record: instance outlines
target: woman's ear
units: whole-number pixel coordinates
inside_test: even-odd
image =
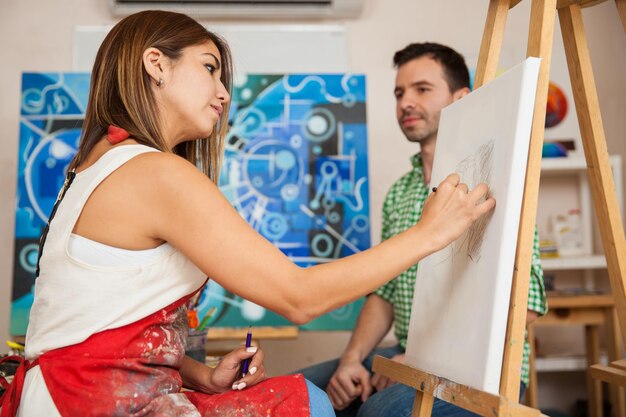
[[[159,87],[164,83],[164,71],[166,63],[168,59],[158,48],[150,47],[145,50],[142,57],[144,67],[149,76],[151,77],[155,85]]]

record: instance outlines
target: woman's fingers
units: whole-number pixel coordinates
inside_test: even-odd
[[[236,366],[240,364],[244,360],[249,358],[252,362],[257,354],[261,359],[265,358],[263,353],[258,347],[254,346],[247,348],[244,346],[240,346],[232,351],[223,358],[222,361],[230,363]]]
[[[442,186],[451,185],[455,187],[460,183],[460,178],[459,174],[455,173],[452,173],[447,176],[441,183],[438,188]]]
[[[480,183],[473,189],[469,192],[469,193],[471,197],[474,201],[478,201],[488,193],[488,187],[485,183]]]
[[[249,369],[250,369],[255,366],[261,366],[264,360],[264,351],[258,348],[254,347],[255,348],[255,352],[253,352],[253,355],[250,360]],[[250,350],[252,350],[252,346],[251,348],[247,348],[247,352],[245,353],[250,353]]]
[[[431,194],[425,203],[420,223],[432,230],[433,242],[440,249],[446,246],[460,236],[468,229],[475,220],[492,210],[495,205],[495,200],[488,193],[488,187],[484,184],[480,184],[470,191],[468,184],[462,183],[458,174],[451,174],[438,185],[436,191]]]
[[[237,386],[238,389],[244,389],[240,387],[244,384],[243,388],[247,387],[252,386],[266,379],[265,369],[263,365],[257,366],[252,366],[249,370],[245,377],[241,378],[234,383],[233,387]]]
[[[458,174],[450,174],[443,181],[442,180],[438,186],[433,188],[437,190],[433,194],[441,195],[444,196],[448,196],[455,191],[460,182],[460,178]]]
[[[484,202],[477,204],[476,209],[477,214],[477,218],[489,212],[495,207],[496,203],[495,199],[492,197],[488,197]]]
[[[232,353],[236,354],[239,360],[249,360],[248,371],[245,376],[241,376],[234,381],[233,385],[233,389],[237,389],[240,390],[248,386],[251,386],[262,381],[266,378],[264,364],[263,365],[264,357],[264,352],[257,347],[254,346],[249,348],[241,347],[232,352]]]
[[[476,218],[477,218],[491,211],[495,206],[496,202],[494,198],[489,195],[489,189],[487,185],[482,183],[469,192],[470,197],[476,204]],[[484,197],[485,201],[481,201]]]
[[[481,200],[489,191],[487,184],[481,183],[479,184],[470,191],[468,184],[460,182],[460,178],[458,174],[450,174],[447,178],[442,181],[436,189],[436,194],[444,194],[457,192],[462,195],[464,194],[468,194],[472,201],[477,202]],[[431,193],[428,197],[434,196],[435,193]]]
[[[462,192],[464,194],[468,194],[469,190],[469,188],[467,184],[463,183],[459,183],[456,188]]]

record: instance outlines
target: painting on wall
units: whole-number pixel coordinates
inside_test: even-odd
[[[367,160],[367,138],[365,112],[365,77],[361,75],[338,74],[274,75],[253,74],[236,78],[229,120],[230,125],[219,186],[228,199],[249,224],[300,266],[307,267],[359,252],[370,247],[369,198]],[[25,334],[31,304],[39,237],[62,185],[67,167],[77,150],[89,90],[89,73],[24,73],[22,83],[15,237],[14,278],[10,331],[14,335]],[[213,315],[208,323],[213,326],[288,325],[287,320],[227,291],[211,280],[198,301],[199,318],[210,311]],[[360,299],[302,326],[306,329],[352,329],[362,303]]]
[[[417,273],[407,346],[406,363],[425,371],[471,387],[498,394],[511,288],[534,105],[540,59],[528,58],[525,62],[513,68],[442,111],[431,181],[436,185],[452,172],[459,172],[462,181],[472,188],[482,182],[487,183],[497,202],[494,212],[478,220],[458,239],[447,247],[421,261]]]
[[[559,87],[555,82],[549,82],[546,112],[545,128],[551,128],[557,126],[565,119],[568,109],[568,100],[563,88]]]

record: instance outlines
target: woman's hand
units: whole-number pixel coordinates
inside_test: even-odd
[[[262,381],[266,378],[265,373],[265,369],[263,364],[264,354],[262,350],[255,346],[247,348],[242,346],[227,354],[219,363],[211,375],[210,380],[210,384],[216,392],[223,392],[231,389],[236,390],[240,390],[253,385]],[[242,377],[242,362],[246,359],[250,359],[250,363],[248,369],[248,373]]]
[[[266,378],[264,365],[263,364],[264,354],[259,348],[255,347],[246,348],[242,346],[227,354],[215,368],[211,368],[191,358],[186,356],[181,367],[180,372],[185,387],[193,390],[210,394],[214,394],[224,392],[231,389],[236,390],[240,390],[258,383],[262,381]],[[250,359],[249,370],[245,377],[242,377],[241,372],[242,362],[246,359]]]
[[[481,183],[472,190],[468,190],[468,186],[460,181],[459,174],[451,174],[437,186],[436,191],[430,194],[426,200],[419,226],[426,230],[436,246],[436,250],[442,249],[462,235],[472,224],[476,220],[483,215],[491,211],[495,206],[495,199],[488,195],[488,186]]]

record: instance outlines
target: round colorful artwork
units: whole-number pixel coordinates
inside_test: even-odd
[[[548,92],[546,113],[545,128],[553,127],[562,122],[566,115],[568,106],[567,99],[562,89],[554,83],[550,82]]]

